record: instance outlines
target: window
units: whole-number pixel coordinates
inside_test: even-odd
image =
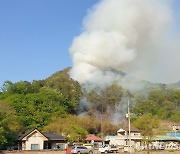
[[[57,143],[56,146],[57,149],[64,149],[64,144]]]
[[[31,144],[31,150],[39,150],[39,144]]]
[[[77,147],[77,149],[86,149],[88,148],[81,146],[83,147]]]

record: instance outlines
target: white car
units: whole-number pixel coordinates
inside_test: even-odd
[[[99,148],[99,152],[104,153],[115,153],[113,152],[118,153],[119,149],[115,147],[111,147],[110,145],[103,145],[103,146]]]
[[[92,149],[88,148],[84,146],[76,146],[72,148],[71,153],[74,154],[86,154],[84,153],[89,154],[93,154],[93,153]]]

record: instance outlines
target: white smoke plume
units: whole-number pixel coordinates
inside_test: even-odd
[[[163,50],[165,49],[169,51],[173,48],[166,49],[167,41],[163,38],[168,35],[166,32],[170,26],[172,20],[173,22],[170,1],[166,0],[102,0],[90,10],[84,20],[83,30],[81,34],[74,38],[72,45],[70,48],[70,52],[72,56],[73,66],[70,72],[70,76],[81,84],[84,85],[94,85],[102,87],[110,85],[114,80],[117,81],[123,78],[114,71],[123,71],[129,74],[134,75],[143,79],[153,80],[156,73],[160,76],[161,67],[156,67],[156,65],[161,66],[158,57],[164,55]]]

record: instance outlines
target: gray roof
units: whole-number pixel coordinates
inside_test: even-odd
[[[44,136],[45,136],[49,139],[47,140],[67,140],[64,138],[65,137],[54,133],[43,132]]]
[[[26,132],[19,137],[18,140],[18,141],[21,140],[30,133],[36,129],[38,128],[33,128],[35,129],[31,129]]]
[[[140,132],[140,130],[132,126],[131,125],[130,132]],[[122,128],[126,131],[130,131],[129,130],[128,126],[126,126]]]
[[[42,132],[36,128],[32,129],[31,129],[25,133],[21,135],[18,139],[18,141],[22,140],[23,138],[35,130],[37,130],[49,140],[62,140],[60,141],[65,140],[67,139],[63,138],[65,137],[54,133],[44,132]]]

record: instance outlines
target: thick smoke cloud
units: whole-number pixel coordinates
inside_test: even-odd
[[[138,78],[150,80],[152,81],[163,82],[161,71],[168,75],[168,70],[164,70],[164,66],[168,66],[169,62],[167,59],[167,55],[173,56],[171,51],[174,50],[174,45],[170,44],[168,39],[163,39],[169,35],[167,32],[170,27],[173,20],[169,1],[163,0],[102,0],[90,10],[84,20],[83,32],[78,36],[74,38],[70,51],[71,55],[72,55],[73,65],[72,69],[70,73],[71,77],[83,85],[94,85],[102,87],[110,85],[114,80],[124,82],[126,87],[128,81],[123,79],[122,75],[119,74],[115,71],[123,71]],[[179,60],[177,60],[176,67],[179,65]],[[177,70],[170,70],[177,73]],[[167,77],[168,81],[173,81]],[[170,42],[174,44],[174,40]]]

